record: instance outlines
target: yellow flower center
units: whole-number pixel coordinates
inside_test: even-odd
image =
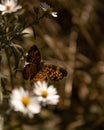
[[[42,97],[46,98],[48,96],[48,92],[46,90],[42,91],[42,95],[41,93]]]
[[[24,103],[24,106],[26,106],[30,103],[30,99],[27,95],[27,97],[23,97],[22,100],[23,105]]]
[[[11,6],[6,6],[6,10],[11,10]]]

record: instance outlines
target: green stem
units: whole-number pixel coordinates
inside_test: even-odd
[[[12,71],[10,59],[8,52],[8,50],[5,50],[6,55],[7,59],[7,62],[9,70],[10,78],[11,88],[13,89],[14,88],[14,84]]]

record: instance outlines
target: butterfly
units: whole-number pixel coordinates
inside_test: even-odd
[[[26,60],[27,64],[25,66],[23,70],[23,77],[25,80],[29,80],[28,79],[32,81],[33,82],[38,81],[42,81],[48,79],[52,81],[57,81],[63,79],[63,76],[64,78],[67,74],[67,71],[65,69],[53,64],[45,64],[45,63],[41,61],[41,56],[39,50],[36,45],[33,45],[29,50],[27,56],[26,55]]]

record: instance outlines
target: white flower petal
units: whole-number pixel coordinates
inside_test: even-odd
[[[39,113],[41,109],[41,107],[37,98],[36,97],[32,97],[29,92],[29,91],[24,90],[21,86],[20,88],[15,88],[17,89],[12,90],[12,92],[10,96],[10,103],[11,109],[12,107],[15,111],[19,111],[26,115],[26,113],[29,117],[33,117],[33,115]],[[26,98],[27,99],[26,102],[26,106],[23,101],[25,100],[22,100]]]
[[[44,105],[49,104],[54,105],[58,103],[59,99],[59,95],[57,93],[56,87],[55,89],[53,85],[51,85],[48,87],[47,83],[45,81],[41,82],[38,81],[38,82],[33,85],[35,86],[33,91],[34,93],[37,97],[40,103],[42,103]],[[43,96],[43,92],[45,92],[46,96]]]
[[[35,114],[39,113],[41,108],[40,105],[35,103],[36,104],[32,103],[34,104],[30,104],[28,107],[28,108],[31,112]]]
[[[2,0],[1,3],[3,4],[0,4],[0,11],[2,11],[2,15],[4,15],[6,13],[10,13],[15,12],[23,7],[21,5],[17,5],[17,0]]]
[[[13,9],[12,12],[16,12],[18,10],[22,8],[23,7],[19,5]]]
[[[4,5],[0,4],[0,11],[2,11],[6,10],[6,7]]]
[[[57,94],[57,92],[56,87],[55,89],[52,85],[48,87],[48,93],[53,94]]]
[[[51,12],[51,15],[54,17],[58,17],[57,12]]]

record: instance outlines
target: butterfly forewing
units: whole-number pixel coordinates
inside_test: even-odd
[[[39,64],[41,60],[41,56],[39,51],[37,47],[35,45],[33,46],[32,46],[28,52],[28,54],[26,58],[26,61],[30,63],[34,63]]]
[[[31,79],[35,76],[38,71],[38,65],[39,65],[41,60],[41,56],[39,51],[37,47],[34,45],[29,49],[27,56],[26,57],[26,62],[28,63],[24,68],[23,72],[23,76],[25,80],[30,79]]]

